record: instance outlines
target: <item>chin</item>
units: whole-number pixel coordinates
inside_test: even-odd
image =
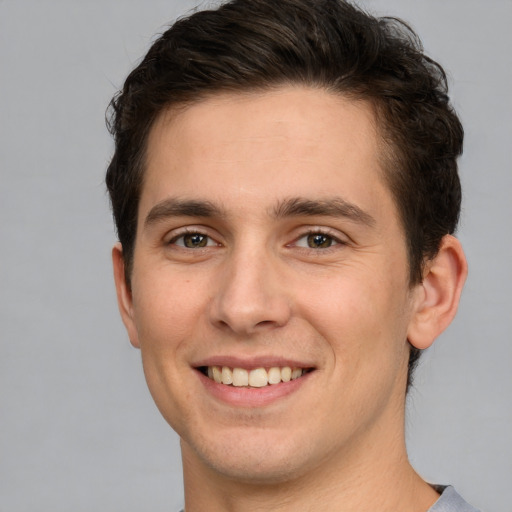
[[[221,461],[217,460],[212,461],[210,465],[211,469],[227,478],[241,483],[259,485],[272,485],[285,483],[301,477],[309,471],[309,466],[305,463],[301,463],[298,461],[292,461],[288,458],[270,461],[268,460],[262,461],[261,458],[256,459],[251,457],[256,460],[240,460],[240,457],[235,460],[225,460]],[[303,468],[308,466],[308,470]]]
[[[208,467],[216,473],[229,479],[248,484],[269,485],[291,481],[309,472],[315,466],[313,454],[308,452],[305,448],[309,443],[294,442],[289,438],[285,440],[274,437],[270,439],[266,436],[251,432],[236,439],[226,439],[226,442],[214,442],[210,439],[202,443],[193,443],[182,442],[182,448],[184,452],[184,462],[191,455],[195,462]]]

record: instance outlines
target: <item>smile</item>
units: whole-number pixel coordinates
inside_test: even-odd
[[[212,380],[219,384],[223,384],[228,386],[260,388],[271,385],[275,385],[297,379],[301,377],[309,371],[309,369],[285,367],[257,368],[248,370],[243,368],[223,366],[209,366],[200,368],[201,372]]]

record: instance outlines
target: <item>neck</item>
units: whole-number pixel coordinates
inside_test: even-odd
[[[301,475],[277,482],[258,483],[236,480],[205,466],[186,443],[182,442],[185,494],[185,512],[261,512],[271,510],[277,512],[305,511],[342,512],[373,512],[377,510],[393,512],[427,512],[439,495],[417,475],[407,459],[403,422],[401,427],[394,430],[393,436],[384,431],[367,433],[355,444],[356,448],[340,453],[332,453],[329,458]]]

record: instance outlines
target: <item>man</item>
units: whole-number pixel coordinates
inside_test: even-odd
[[[423,54],[418,40],[406,25],[391,19],[375,19],[342,0],[236,0],[211,11],[202,11],[177,22],[155,42],[112,103],[111,129],[117,146],[106,176],[120,242],[112,251],[119,307],[132,344],[140,349],[148,386],[161,413],[181,437],[186,511],[380,511],[407,512],[474,511],[452,488],[426,484],[407,460],[404,431],[405,395],[420,351],[430,346],[455,315],[467,268],[461,245],[453,236],[459,215],[461,194],[456,161],[462,150],[463,128],[448,102],[445,76],[441,67]]]

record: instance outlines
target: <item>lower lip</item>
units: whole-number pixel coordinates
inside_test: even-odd
[[[278,384],[265,386],[260,388],[242,387],[220,384],[209,378],[199,371],[196,371],[203,385],[210,394],[221,401],[233,406],[240,407],[247,407],[251,408],[267,406],[295,392],[309,380],[313,372],[310,372],[296,379]]]

